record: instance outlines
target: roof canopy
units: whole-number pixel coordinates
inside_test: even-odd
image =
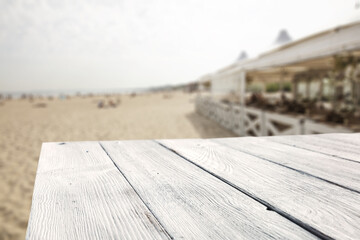
[[[214,74],[218,74],[231,73],[244,70],[247,71],[262,71],[274,68],[290,67],[310,67],[325,66],[331,64],[332,55],[360,50],[360,22],[356,22],[354,23],[342,26],[319,33],[284,45],[276,49],[261,55],[256,58],[234,64],[222,69]]]

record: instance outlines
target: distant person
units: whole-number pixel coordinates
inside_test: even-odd
[[[101,100],[100,100],[97,105],[98,108],[104,108],[104,102]]]

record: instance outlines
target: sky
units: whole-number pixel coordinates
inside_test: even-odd
[[[280,29],[286,29],[293,39],[298,39],[317,32],[351,22],[360,20],[359,0],[241,0],[52,0],[25,1],[9,0],[0,0],[0,92],[23,91],[81,89],[120,89],[166,85],[172,85],[194,81],[203,75],[213,72],[234,62],[242,50],[246,51],[249,57],[254,57],[266,50],[270,50]]]

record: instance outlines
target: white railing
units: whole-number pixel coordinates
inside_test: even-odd
[[[195,104],[196,110],[199,113],[209,118],[218,123],[225,128],[228,129],[241,136],[245,136],[249,135],[256,136],[283,135],[313,134],[318,133],[352,132],[350,129],[338,126],[336,127],[321,123],[317,123],[304,117],[296,117],[265,111],[259,109],[248,107],[243,108],[239,106],[225,104],[210,98],[198,97]]]

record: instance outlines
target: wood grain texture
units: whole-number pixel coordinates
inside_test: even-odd
[[[288,168],[306,173],[346,188],[356,191],[360,194],[360,164],[356,162],[348,161],[341,158],[335,157],[312,151],[306,150],[292,146],[279,143],[272,141],[272,138],[245,137],[234,139],[230,138],[218,139],[214,139],[214,141],[238,150],[281,165]]]
[[[342,188],[313,177],[308,176],[292,170],[225,146],[209,140],[161,140],[159,142],[212,173],[230,182],[249,194],[262,200],[273,207],[275,211],[282,212],[310,226],[329,237],[339,239],[357,239],[360,235],[360,195],[356,193]],[[260,144],[259,151],[262,151]]]
[[[176,239],[184,238],[189,239],[313,239],[313,235],[272,211],[267,211],[265,206],[256,201],[194,165],[153,141],[125,141],[121,142],[100,142],[121,171],[151,210],[171,235]]]
[[[322,153],[330,156],[334,156],[339,157],[360,163],[360,133],[352,133],[350,134],[329,134],[307,135],[286,136],[282,137],[278,136],[274,137],[269,137],[269,140],[289,145],[294,146],[316,152]]]
[[[43,143],[35,184],[31,211],[26,238],[31,239],[169,239],[169,236],[119,171],[97,142],[83,142],[79,143]]]

